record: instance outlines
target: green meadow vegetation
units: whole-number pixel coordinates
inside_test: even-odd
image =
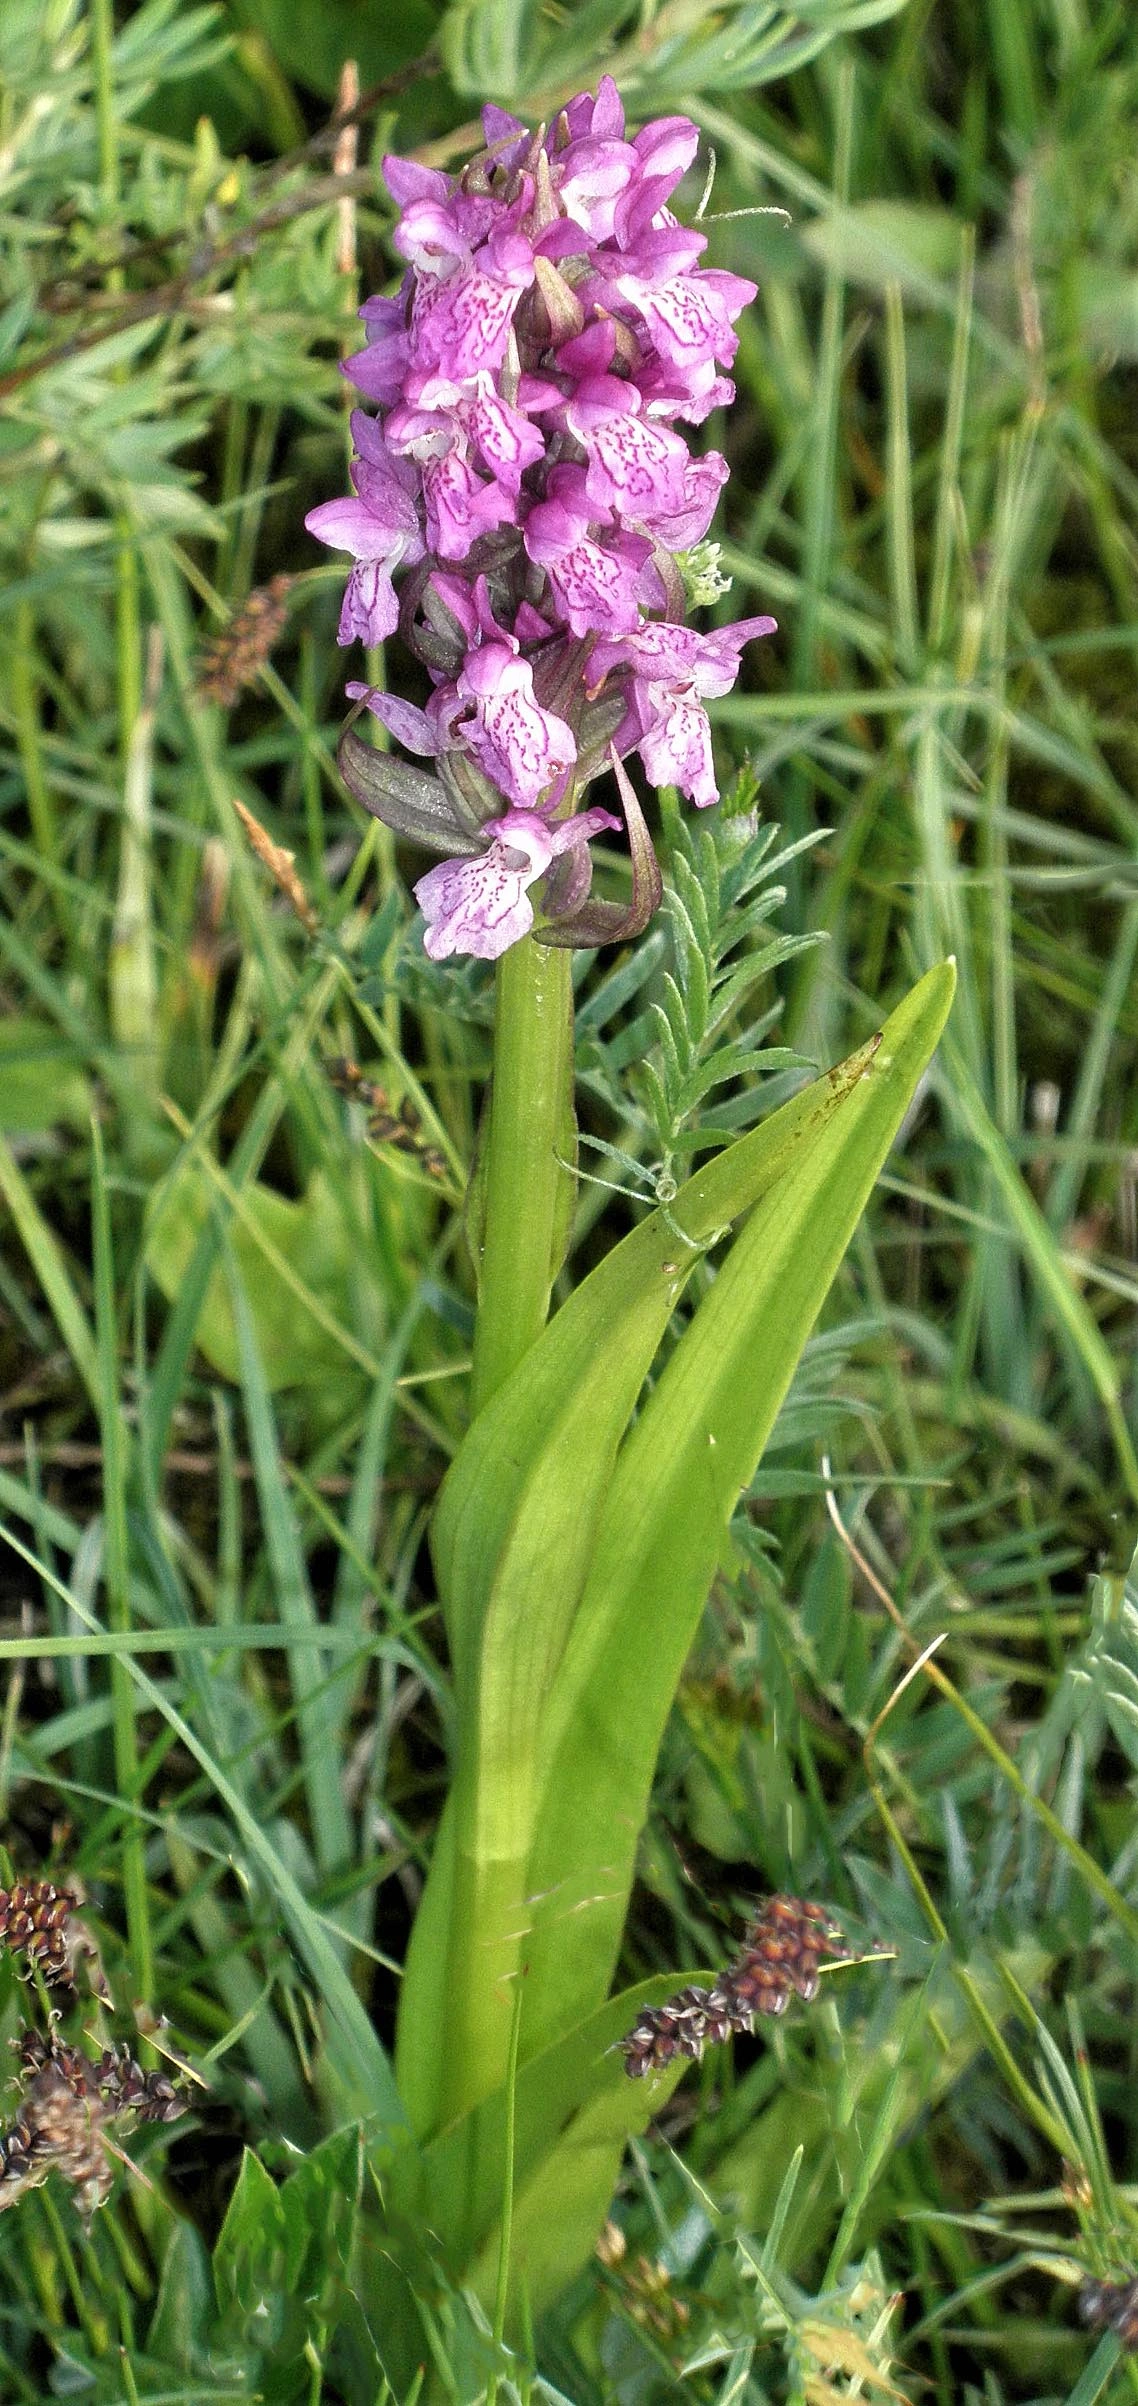
[[[356,2406],[567,2400],[571,2406],[887,2406],[1093,2406],[1138,2390],[1138,1569],[1138,18],[1128,0],[396,0],[4,1],[0,8],[0,1657],[0,1883],[46,1880],[80,1898],[74,1989],[25,1949],[0,1945],[0,2036],[58,2025],[70,2046],[118,2047],[180,2084],[187,2111],[136,2131],[83,2106],[110,2200],[84,2214],[86,2158],[20,2179],[17,2054],[0,2114],[0,2399]],[[536,123],[607,68],[634,122],[683,110],[699,122],[709,259],[760,284],[741,329],[735,405],[707,428],[732,465],[719,517],[726,621],[771,610],[780,624],[712,714],[725,799],[715,814],[652,804],[666,900],[636,942],[572,955],[581,1176],[557,1306],[648,1216],[663,1251],[677,1185],[862,1046],[950,954],[956,996],[724,1539],[661,1745],[614,1985],[625,1995],[518,2071],[516,2042],[493,2135],[440,2108],[425,2172],[399,2144],[394,2029],[408,1941],[439,1829],[460,1705],[426,1542],[433,1502],[468,1428],[481,1111],[492,1045],[494,976],[483,962],[427,960],[408,887],[424,863],[351,800],[336,770],[346,660],[334,640],[344,569],[304,533],[304,512],[344,487],[357,303],[394,281],[384,152],[460,166],[488,99]],[[633,2089],[609,2047],[636,2011],[736,1955],[746,1918],[771,1893],[823,1901],[849,1942],[815,2001]],[[403,2094],[447,2093],[448,1975],[428,1927],[413,1973],[435,2019],[399,2036]],[[577,2178],[591,2151],[619,2177],[599,2239]],[[714,1298],[721,1256],[696,1259],[672,1334]],[[543,2126],[565,2187],[527,2191],[523,2172]],[[648,1616],[619,1667],[631,1695],[659,1640]],[[458,2157],[482,2145],[458,2222],[441,2212]],[[627,855],[601,851],[603,891],[627,893]],[[562,1798],[566,1844],[590,1799]]]

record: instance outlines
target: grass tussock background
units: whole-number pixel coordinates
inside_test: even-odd
[[[636,116],[688,110],[715,156],[710,255],[761,283],[739,350],[737,407],[708,430],[733,465],[721,520],[731,619],[771,607],[782,627],[714,715],[721,757],[743,773],[718,823],[666,819],[671,901],[640,948],[578,959],[585,1182],[576,1241],[587,1262],[653,1193],[661,1162],[699,1155],[871,1033],[911,976],[950,949],[961,977],[951,1028],[736,1521],[662,1757],[624,1976],[727,1958],[747,1900],[770,1889],[827,1898],[853,1935],[893,1951],[757,2041],[709,2057],[631,2160],[597,2261],[536,2333],[522,2391],[594,2401],[1108,2400],[1136,2394],[1124,2306],[1091,2290],[1081,2325],[1076,2285],[1135,2275],[1138,1675],[1136,1321],[1138,1306],[1138,410],[1138,20],[1125,0],[908,0],[908,6],[520,8],[230,0],[213,7],[7,0],[0,14],[0,608],[0,1449],[3,1873],[82,1883],[110,1994],[99,2026],[137,2047],[159,2018],[205,2079],[183,2124],[144,2135],[89,2232],[55,2177],[0,2222],[2,2396],[372,2401],[390,2395],[367,2269],[382,2245],[358,2122],[379,2111],[395,1984],[444,1788],[448,1692],[422,1541],[427,1507],[462,1429],[472,1290],[459,1219],[488,1050],[488,976],[424,961],[392,839],[347,801],[333,763],[344,669],[334,638],[342,572],[302,532],[303,511],[343,486],[356,302],[391,279],[384,149],[457,162],[485,97],[537,117],[610,64]],[[497,2378],[477,2315],[425,2274],[423,2357],[462,2400]],[[359,2015],[358,2091],[347,2119],[322,2059],[327,1998]],[[755,809],[790,853],[738,946],[739,909],[773,873],[739,847]],[[36,2011],[10,1954],[0,1966],[4,2035]],[[350,58],[366,100],[350,131],[324,129]]]

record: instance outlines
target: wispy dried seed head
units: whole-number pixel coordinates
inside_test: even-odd
[[[229,623],[205,647],[198,670],[197,685],[200,695],[230,709],[242,691],[251,685],[269,657],[287,621],[290,593],[296,579],[286,573],[274,576],[267,585],[254,589]]]
[[[78,2208],[86,2220],[105,2202],[114,2183],[108,2132],[110,2126],[129,2114],[141,2121],[169,2121],[185,2112],[187,2104],[164,2073],[146,2072],[125,2049],[108,2048],[94,2061],[56,2036],[27,2031],[18,2044],[25,2083],[12,2125],[0,2135],[0,2211],[15,2202],[29,2187],[38,2186],[55,2166],[72,2187]]]

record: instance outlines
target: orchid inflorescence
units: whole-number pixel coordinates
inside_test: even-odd
[[[705,702],[733,685],[743,644],[775,626],[762,616],[702,634],[684,622],[688,602],[725,590],[704,542],[728,468],[718,451],[694,457],[676,422],[699,423],[733,396],[734,322],[757,288],[739,275],[695,265],[708,237],[679,223],[666,203],[697,152],[697,128],[682,116],[655,120],[628,141],[616,86],[606,77],[534,134],[496,106],[482,111],[487,148],[456,177],[393,157],[383,171],[401,211],[392,240],[409,267],[398,294],[368,299],[361,312],[369,338],[345,371],[378,413],[352,412],[354,495],[319,505],[305,522],[317,537],[354,555],[340,619],[340,641],[378,644],[398,630],[433,687],[424,708],[354,680],[347,688],[406,750],[438,763],[434,776],[376,752],[349,729],[340,755],[348,785],[377,817],[447,858],[417,882],[429,954],[497,957],[535,925],[530,889],[544,878],[541,936],[557,944],[592,944],[638,932],[660,898],[660,876],[623,758],[635,750],[652,782],[674,784],[699,808],[718,800]],[[621,823],[608,809],[575,807],[585,786],[614,767],[633,856],[631,906],[589,902],[591,836]]]

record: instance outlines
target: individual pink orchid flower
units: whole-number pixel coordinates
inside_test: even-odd
[[[427,924],[424,949],[433,960],[459,952],[494,960],[527,933],[535,920],[528,889],[546,872],[556,857],[584,844],[604,827],[615,828],[621,823],[611,814],[597,807],[553,825],[533,811],[513,810],[486,824],[483,833],[492,839],[486,851],[474,860],[446,860],[420,878],[413,889]]]

